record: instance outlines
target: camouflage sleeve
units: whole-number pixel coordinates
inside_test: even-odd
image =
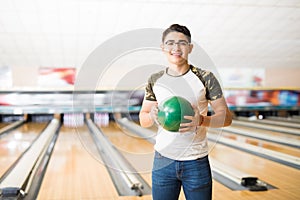
[[[206,98],[211,101],[221,98],[223,95],[222,89],[219,83],[219,82],[212,72],[200,69],[193,66],[191,66],[191,69],[199,78],[205,87],[206,89]]]
[[[148,100],[152,101],[156,101],[156,99],[155,95],[153,91],[153,84],[154,84],[152,80],[152,75],[148,80],[147,87],[146,85],[145,92],[145,99]]]
[[[207,91],[208,93],[206,95],[207,99],[212,101],[221,98],[223,95],[223,93],[220,85],[219,82],[212,72],[207,72],[204,77],[205,83],[206,81]]]
[[[153,74],[152,74],[148,80],[148,83],[145,89],[145,99],[148,100],[152,101],[156,101],[156,97],[154,91],[153,92],[153,87],[156,81],[162,76],[163,76],[164,72],[164,70],[161,71],[157,73]]]

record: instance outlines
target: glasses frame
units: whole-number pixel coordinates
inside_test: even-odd
[[[184,48],[189,47],[191,43],[185,40],[180,40],[176,42],[173,40],[166,40],[168,41],[164,42],[164,47],[168,47],[165,49],[171,50],[175,48],[175,46],[178,46],[180,48]],[[167,43],[170,42],[172,43],[172,45]]]

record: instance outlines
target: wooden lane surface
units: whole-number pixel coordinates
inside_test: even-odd
[[[276,131],[265,130],[257,128],[249,127],[238,125],[231,125],[230,127],[239,129],[245,131],[249,131],[249,133],[254,132],[268,135],[273,136],[277,136],[285,138],[289,138],[294,140],[298,140],[300,143],[300,136],[293,135],[285,133],[276,132]],[[223,129],[226,130],[226,129],[227,128]]]
[[[0,176],[2,176],[9,168],[19,157],[31,144],[35,138],[39,135],[45,127],[46,127],[47,123],[37,123],[29,122],[22,125],[16,129],[11,131],[10,133],[3,136],[0,140]]]
[[[153,157],[154,150],[152,144],[125,130],[121,130],[114,122],[110,122],[110,125],[107,127],[100,127],[102,131],[107,137],[114,146],[129,162],[147,183],[151,186],[151,172]],[[151,195],[145,195],[141,197],[128,196],[124,197],[119,197],[119,199],[126,200],[130,200],[141,199],[150,200],[152,199]]]
[[[153,157],[154,150],[153,145],[144,139],[129,132],[125,130],[122,130],[114,123],[112,121],[109,127],[101,127],[102,132],[106,135],[109,140],[119,152],[121,152],[124,157],[128,160],[141,175],[146,174],[146,181],[150,181],[148,176],[151,172]]]
[[[0,129],[10,124],[8,123],[0,123]]]
[[[252,200],[257,199],[272,200],[274,199],[279,200],[296,199],[300,196],[300,192],[297,188],[299,187],[300,183],[300,170],[299,170],[256,156],[219,144],[209,143],[210,147],[214,146],[210,152],[210,156],[219,161],[230,166],[249,174],[256,176],[260,179],[278,188],[263,192],[237,191],[226,192],[222,193],[216,192],[221,189],[226,191],[226,189],[222,187],[218,188],[214,187],[215,190],[214,195],[214,199],[231,199],[235,200],[241,199]]]
[[[300,150],[297,148],[292,147],[284,145],[266,141],[260,140],[261,139],[252,138],[245,136],[230,133],[223,131],[222,134],[223,137],[239,141],[245,143],[261,147],[275,151],[298,157],[300,158]],[[213,134],[211,131],[209,134]]]
[[[147,141],[125,130],[120,129],[115,123],[111,122],[108,127],[100,127],[102,131],[112,143],[122,154],[130,163],[147,183],[151,186],[152,181],[151,180],[151,175],[152,165],[154,153],[153,145]],[[120,197],[117,199],[122,200],[152,200],[152,195],[146,195],[141,197],[130,196]],[[185,200],[184,195],[182,191],[179,200]]]
[[[285,121],[281,120],[283,121],[276,120],[278,121],[274,120],[268,119],[264,119],[257,122],[260,122],[258,123],[272,125],[277,124],[275,125],[290,128],[300,129],[300,127],[299,123]],[[251,122],[250,119],[249,121]],[[256,122],[255,120],[254,122]]]
[[[118,198],[118,194],[105,167],[100,158],[94,143],[86,126],[75,129],[69,128],[62,126],[49,163],[38,195],[38,199],[43,200],[73,200],[90,199],[109,200]]]
[[[271,190],[264,192],[237,191],[233,191],[214,180],[213,189],[213,200],[238,200],[242,199],[251,200],[270,200],[277,199],[275,200],[297,199],[300,194],[297,189],[300,184],[300,171],[250,154],[219,144],[211,148],[210,155],[209,156],[232,167],[250,174],[257,176],[262,180],[280,189]],[[126,149],[126,151],[133,151],[142,152],[153,151],[153,150],[149,142],[148,145],[143,141],[140,142],[136,141],[115,126],[110,126],[106,128],[102,128],[103,132],[105,133],[115,146],[117,146],[121,149]],[[142,173],[142,177],[151,185],[151,173],[146,174]],[[133,197],[123,197],[118,199],[130,200],[139,198]],[[180,199],[183,200],[184,196],[182,192],[181,193]],[[209,143],[210,147],[214,145],[213,143]],[[130,163],[134,165],[134,161]]]

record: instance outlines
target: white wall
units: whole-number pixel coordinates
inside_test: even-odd
[[[265,80],[266,87],[293,87],[300,88],[300,65],[299,68],[274,68],[266,69],[266,82]]]
[[[300,67],[298,68],[267,68],[265,72],[265,87],[272,88],[300,88]],[[34,88],[38,86],[37,85],[38,68],[30,67],[32,68],[25,67],[21,67],[12,69],[13,87],[17,88],[24,87]],[[135,87],[137,78],[141,82],[141,78],[146,79],[151,72],[151,70],[147,70],[143,71],[137,69],[132,75],[133,79],[126,77],[126,87]],[[102,83],[101,84],[102,86],[106,86],[109,88],[114,85],[116,85],[116,75],[113,71],[109,73],[106,73]],[[120,70],[118,77],[122,78],[122,73],[126,73],[126,70]],[[140,75],[137,73],[141,73]]]

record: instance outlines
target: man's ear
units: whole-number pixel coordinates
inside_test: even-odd
[[[189,53],[191,53],[193,48],[193,44],[190,44],[189,47]]]
[[[164,51],[164,47],[162,43],[160,46],[160,47],[162,51]]]

